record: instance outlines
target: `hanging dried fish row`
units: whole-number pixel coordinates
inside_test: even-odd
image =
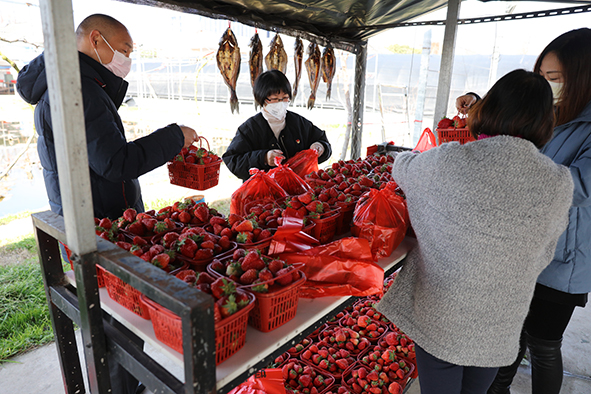
[[[320,79],[321,65],[321,58],[320,51],[317,44],[311,42],[308,47],[308,58],[305,62],[306,67],[310,84],[311,91],[307,106],[308,109],[313,109],[316,97],[316,91],[317,91]]]
[[[297,36],[294,46],[294,54],[295,76],[295,80],[293,86],[292,101],[295,101],[298,91],[299,82],[301,78],[303,57],[304,57],[304,48],[302,40]]]
[[[265,63],[268,71],[276,69],[280,71],[285,74],[287,69],[288,57],[283,45],[282,41],[279,35],[277,33],[270,43],[270,49],[268,53],[265,58]]]
[[[240,50],[235,36],[229,26],[221,38],[216,56],[217,65],[227,86],[230,88],[230,104],[232,113],[239,112],[239,104],[236,92],[236,86],[237,80],[240,70],[240,63],[241,59]]]
[[[323,52],[322,61],[322,77],[324,82],[327,83],[327,88],[326,99],[329,100],[331,96],[332,81],[336,71],[336,62],[334,50],[330,44],[325,47]]]
[[[254,94],[254,86],[256,79],[263,71],[263,49],[261,41],[257,32],[256,31],[253,37],[252,37],[249,45],[251,48],[249,56],[249,63],[250,79]],[[255,99],[255,110],[258,105]]]

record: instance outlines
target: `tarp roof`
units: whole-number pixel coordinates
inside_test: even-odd
[[[338,48],[355,52],[355,45],[382,31],[384,26],[407,22],[420,16],[447,6],[447,1],[439,0],[267,0],[119,0],[131,3],[161,7],[189,13],[193,13],[217,19],[227,19],[268,30],[299,35],[312,41],[318,41],[325,45],[329,41]],[[590,2],[580,0],[568,1],[554,0],[553,2],[581,4]]]

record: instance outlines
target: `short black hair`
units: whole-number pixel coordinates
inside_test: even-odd
[[[482,134],[493,136],[498,135],[508,135],[520,137],[530,141],[540,149],[552,137],[554,117],[552,92],[549,84],[540,74],[519,69],[508,73],[496,82],[483,99],[474,104],[469,110],[468,125],[470,131],[475,138]]]
[[[260,74],[255,81],[253,92],[255,100],[261,107],[263,107],[267,98],[273,94],[278,94],[282,92],[288,94],[290,99],[292,98],[291,86],[289,81],[285,75],[279,70],[270,70]]]

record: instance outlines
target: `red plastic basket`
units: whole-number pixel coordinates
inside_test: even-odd
[[[344,202],[337,202],[337,206],[339,206],[341,214],[338,218],[336,226],[336,230],[335,234],[338,235],[346,233],[350,231],[356,204],[356,201],[346,203]]]
[[[244,249],[249,250],[260,250],[263,255],[265,255],[268,253],[269,249],[272,240],[272,236],[268,238],[264,239],[263,240],[252,243],[237,243],[237,246]]]
[[[453,141],[457,141],[461,144],[464,144],[475,140],[475,139],[467,128],[452,128],[448,129],[435,129],[438,134],[438,145],[449,142]]]
[[[104,269],[99,265],[96,265],[97,273],[97,284],[99,288],[105,287],[105,285],[103,277],[103,273]],[[66,256],[72,270],[73,271],[74,270],[73,263],[71,259],[71,250],[64,244],[60,242],[64,247],[66,252]]]
[[[254,296],[247,292],[251,302],[244,308],[227,318],[222,320],[215,324],[216,360],[217,366],[244,346],[249,313],[254,306]],[[149,309],[156,338],[165,344],[178,352],[183,353],[182,342],[182,322],[180,317],[153,301],[142,295],[142,300]]]
[[[340,214],[341,216],[340,208],[336,208],[334,211],[325,213],[322,218],[316,219],[309,219],[316,224],[309,234],[318,240],[321,244],[325,244],[333,239],[336,233],[337,224]]]
[[[142,294],[137,290],[116,276],[106,270],[103,270],[103,276],[106,288],[111,299],[123,306],[134,313],[145,319],[150,319],[149,311],[141,299]]]
[[[287,286],[268,293],[254,293],[256,297],[255,306],[249,316],[249,324],[258,330],[264,332],[269,332],[283,325],[295,317],[299,299],[299,290],[306,280],[305,275],[300,271],[301,278],[295,282]]]
[[[167,164],[169,172],[170,183],[176,185],[198,190],[206,190],[217,185],[219,181],[220,168],[222,160],[221,158],[211,163],[202,165],[184,162],[184,156],[182,161],[172,161]],[[208,151],[210,150],[209,142],[203,137],[199,135],[200,147],[203,140],[207,143]]]

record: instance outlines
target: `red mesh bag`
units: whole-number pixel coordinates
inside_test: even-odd
[[[275,200],[288,196],[287,192],[273,179],[263,171],[254,168],[250,170],[251,177],[242,184],[232,195],[230,207],[230,213],[234,214],[245,215],[244,209],[245,205],[255,200]]]
[[[388,182],[387,186],[382,189],[372,189],[363,195],[356,205],[351,232],[354,236],[367,239],[369,241],[373,256],[377,259],[383,257],[387,257],[397,248],[404,238],[407,231],[409,220],[405,199],[394,191],[398,186],[393,182]]]
[[[308,174],[315,171],[318,171],[318,156],[316,151],[311,149],[307,149],[299,152],[294,156],[286,161],[285,164],[291,168],[298,175],[303,178]]]
[[[437,146],[435,136],[432,131],[428,128],[426,128],[423,132],[416,146],[413,150],[416,151],[423,152]]]

